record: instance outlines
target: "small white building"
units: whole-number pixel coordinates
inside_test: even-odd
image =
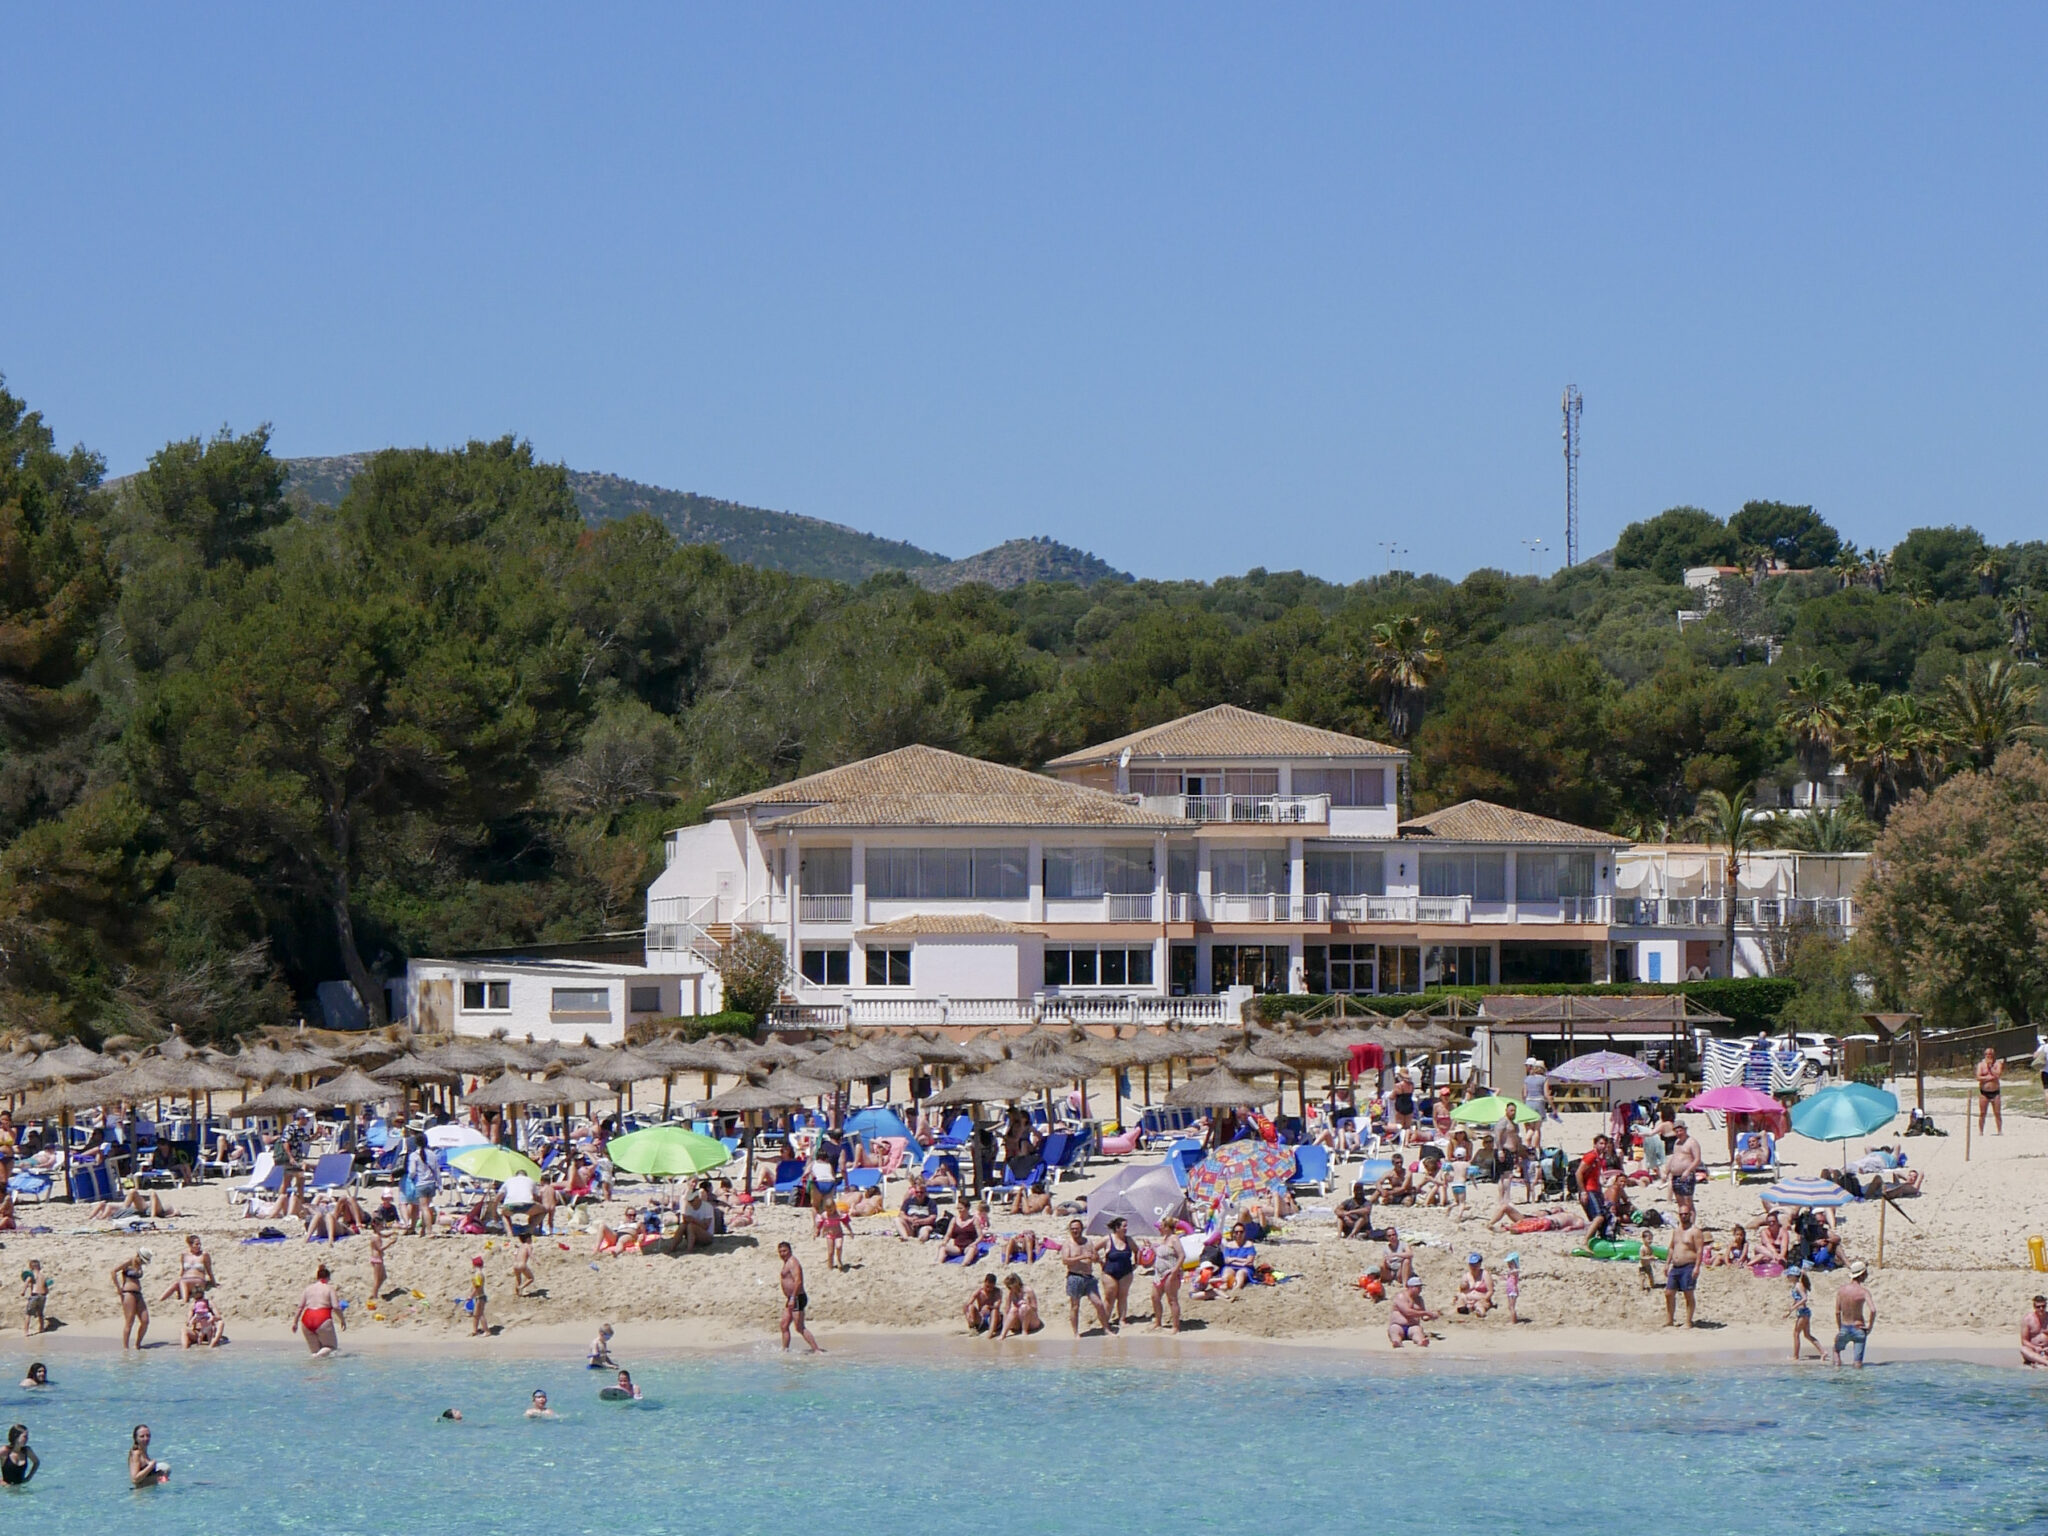
[[[502,1031],[515,1040],[621,1042],[631,1022],[716,1011],[702,1003],[707,989],[715,993],[716,974],[697,968],[594,960],[490,957],[416,960],[407,965],[406,1015],[416,1032],[487,1036]]]

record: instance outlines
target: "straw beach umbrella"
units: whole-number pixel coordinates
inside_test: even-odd
[[[283,1083],[274,1085],[228,1111],[228,1117],[242,1119],[269,1116],[288,1116],[302,1110],[315,1110],[327,1107],[321,1096]]]
[[[797,1096],[785,1090],[770,1087],[764,1081],[745,1080],[723,1093],[702,1103],[701,1107],[716,1114],[737,1113],[743,1115],[746,1128],[746,1185],[750,1192],[753,1186],[755,1140],[758,1130],[758,1117],[761,1112],[796,1107],[801,1101]]]

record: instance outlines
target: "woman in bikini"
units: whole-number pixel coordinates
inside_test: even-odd
[[[305,1289],[291,1329],[303,1336],[310,1353],[317,1357],[333,1356],[338,1346],[337,1327],[345,1327],[345,1319],[340,1300],[332,1285],[329,1268],[324,1264],[317,1267],[315,1281]]]
[[[149,1325],[149,1311],[142,1284],[143,1271],[151,1257],[145,1250],[139,1250],[109,1271],[120,1302],[123,1319],[123,1349],[129,1348],[132,1333],[134,1349],[140,1350]]]
[[[147,1424],[139,1424],[133,1429],[128,1457],[128,1473],[132,1487],[138,1488],[159,1485],[168,1481],[170,1474],[169,1466],[149,1456],[151,1433]]]
[[[1987,1047],[1982,1061],[1976,1067],[1976,1078],[1980,1096],[1978,1132],[1984,1132],[1987,1113],[1995,1123],[1997,1132],[2002,1136],[2002,1074],[2005,1066],[1992,1048]]]
[[[1003,1281],[1005,1289],[995,1324],[989,1334],[993,1340],[1038,1332],[1044,1327],[1035,1294],[1018,1275],[1012,1274]]]
[[[204,1250],[200,1236],[195,1233],[186,1235],[186,1251],[180,1255],[180,1273],[178,1279],[159,1297],[160,1301],[174,1298],[189,1303],[216,1285],[211,1259]]]

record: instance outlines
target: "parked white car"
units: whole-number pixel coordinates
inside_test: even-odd
[[[1776,1049],[1796,1049],[1806,1060],[1805,1074],[1809,1079],[1837,1074],[1841,1059],[1841,1040],[1837,1037],[1820,1033],[1799,1032],[1790,1035],[1778,1037],[1771,1042]]]

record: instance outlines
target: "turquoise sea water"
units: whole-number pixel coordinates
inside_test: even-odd
[[[1867,1371],[1534,1367],[1484,1373],[1445,1361],[1390,1372],[1282,1356],[1170,1364],[805,1360],[747,1354],[643,1364],[634,1373],[651,1401],[627,1408],[595,1400],[607,1376],[548,1361],[422,1363],[389,1356],[315,1362],[284,1354],[52,1358],[53,1390],[18,1390],[25,1356],[9,1349],[0,1422],[27,1421],[44,1467],[30,1488],[0,1493],[0,1528],[53,1536],[230,1536],[239,1532],[408,1533],[813,1533],[1189,1531],[1486,1530],[1499,1536],[1596,1531],[1865,1533],[2048,1531],[2040,1446],[2048,1385],[2014,1373],[1952,1365],[1896,1365]],[[138,1493],[124,1487],[124,1452],[135,1421],[148,1420],[173,1483]],[[532,1387],[549,1390],[562,1419],[531,1423],[521,1416]],[[436,1422],[450,1404],[465,1410],[464,1424]]]

